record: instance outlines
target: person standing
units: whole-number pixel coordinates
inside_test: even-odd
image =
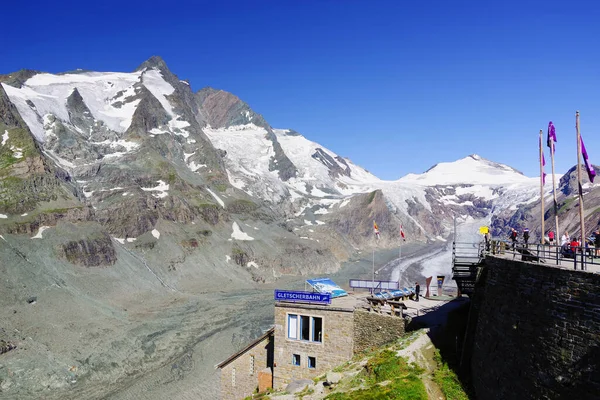
[[[570,237],[567,231],[565,231],[562,236],[561,239],[561,246],[562,246],[567,243],[570,243]]]
[[[524,228],[523,231],[523,237],[526,249],[528,246],[529,234],[529,230],[528,228]]]
[[[416,298],[415,296],[417,303],[419,300],[420,290],[420,286],[418,282],[416,282],[415,285],[415,292]]]
[[[518,233],[517,232],[515,228],[511,228],[512,230],[510,236],[510,237],[512,241],[512,250],[514,251],[516,246]]]
[[[596,257],[600,256],[600,231],[596,229],[595,234],[594,242],[595,246],[595,255]]]
[[[550,246],[552,246],[554,243],[554,233],[553,231],[549,231],[548,234],[548,238]]]

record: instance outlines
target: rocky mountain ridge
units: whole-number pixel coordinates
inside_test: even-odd
[[[371,221],[377,221],[383,234],[379,246],[397,246],[400,223],[411,240],[438,240],[450,234],[453,219],[483,218],[502,215],[492,224],[499,235],[506,224],[520,225],[517,209],[526,209],[537,200],[537,178],[527,178],[513,168],[472,155],[452,163],[437,164],[421,175],[410,174],[396,181],[382,181],[357,165],[292,130],[273,128],[236,95],[207,87],[193,94],[188,83],[175,76],[160,57],[152,57],[131,73],[104,73],[84,71],[54,75],[29,70],[3,76],[0,91],[0,128],[4,131],[2,176],[0,212],[8,217],[1,220],[0,229],[6,233],[35,233],[39,228],[61,222],[97,222],[105,233],[133,248],[135,239],[153,232],[159,220],[201,225],[205,229],[225,231],[228,223],[232,241],[236,233],[231,224],[247,218],[271,226],[268,233],[302,248],[314,250],[324,264],[334,266],[358,248],[375,245]],[[260,255],[254,241],[235,241],[231,249],[246,248],[243,267],[259,259],[269,265],[256,268],[257,280],[274,279],[279,272],[266,255]]]
[[[539,219],[539,182],[508,167],[473,155],[451,163],[440,163],[423,174],[409,175],[395,181],[383,181],[347,159],[290,129],[276,129],[235,95],[209,87],[193,93],[187,81],[178,79],[159,57],[152,57],[131,73],[80,71],[52,74],[28,70],[0,76],[0,277],[0,340],[16,344],[16,349],[2,355],[0,366],[0,398],[103,398],[123,390],[137,390],[135,383],[151,372],[154,392],[177,390],[194,364],[207,377],[216,361],[233,352],[272,321],[271,298],[263,293],[298,276],[316,277],[336,272],[342,262],[366,250],[396,248],[401,242],[399,232],[401,223],[408,241],[443,245],[453,232],[453,222],[490,221],[497,236],[508,226],[533,226]],[[571,171],[561,179],[561,219],[569,229],[577,224]],[[586,207],[591,230],[599,202],[596,187],[586,182]],[[214,385],[201,385],[192,378],[195,398],[214,395]],[[377,222],[382,238],[374,238],[373,221]],[[149,392],[144,386],[128,398]],[[545,187],[547,203],[550,187]]]

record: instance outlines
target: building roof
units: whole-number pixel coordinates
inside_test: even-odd
[[[216,368],[222,368],[224,367],[254,347],[259,343],[269,336],[273,335],[275,327],[271,327],[271,328],[258,338],[256,339],[245,347],[228,358],[220,363],[216,365]]]

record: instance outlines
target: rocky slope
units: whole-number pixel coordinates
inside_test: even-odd
[[[528,178],[509,167],[472,155],[452,163],[440,163],[421,175],[410,175],[395,181],[382,181],[358,165],[292,130],[276,129],[235,95],[208,87],[194,93],[187,82],[174,75],[160,57],[152,57],[131,73],[76,71],[57,75],[28,70],[0,76],[0,277],[0,339],[19,345],[0,359],[0,398],[103,398],[107,383],[115,393],[146,372],[160,369],[165,382],[177,381],[166,366],[192,354],[200,364],[226,354],[270,322],[269,298],[254,291],[292,275],[318,276],[332,273],[356,251],[398,247],[401,223],[408,241],[439,242],[452,234],[453,221],[491,220],[498,235],[506,227],[537,223],[538,178]],[[570,229],[576,222],[570,171],[561,182],[561,219]],[[586,207],[591,230],[600,196],[594,186],[586,184]],[[201,354],[198,343],[214,341],[217,334],[231,338]],[[373,220],[379,225],[381,239],[374,239]],[[258,306],[237,299],[254,299]],[[240,312],[257,316],[243,319]]]

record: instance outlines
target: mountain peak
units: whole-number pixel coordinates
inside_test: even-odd
[[[507,183],[520,182],[529,178],[525,177],[521,172],[509,166],[486,159],[476,154],[472,154],[468,156],[453,162],[444,162],[436,164],[430,168],[423,174],[409,174],[399,180],[403,181],[428,185],[465,184],[486,184],[490,182],[501,183]]]
[[[153,55],[155,56],[152,56],[147,60],[142,63],[135,71],[140,71],[147,68],[154,68],[159,70],[160,71],[168,71],[170,72],[166,63],[163,59],[163,58],[157,55]]]

